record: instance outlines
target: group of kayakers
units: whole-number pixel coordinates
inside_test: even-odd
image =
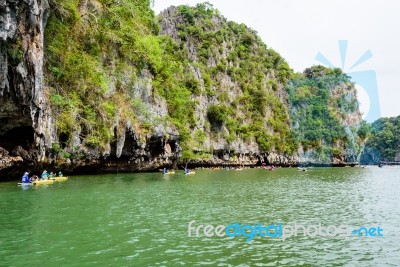
[[[49,174],[45,169],[42,173],[40,178],[36,175],[29,177],[29,172],[25,172],[23,176],[22,177],[22,183],[30,183],[35,181],[53,179],[51,178],[59,177],[63,177],[63,173],[60,171],[59,171],[57,176],[56,173],[51,172]]]
[[[185,167],[184,169],[184,173],[185,175],[189,174],[193,174],[196,172],[190,169]],[[173,170],[168,170],[167,168],[163,168],[163,174],[175,174],[175,171]]]

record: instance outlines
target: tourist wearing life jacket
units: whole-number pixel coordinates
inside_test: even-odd
[[[30,183],[30,180],[28,175],[30,174],[27,172],[25,172],[22,178],[22,183]]]
[[[44,170],[41,176],[41,180],[47,180],[49,175],[46,170]]]

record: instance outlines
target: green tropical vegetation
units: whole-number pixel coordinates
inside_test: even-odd
[[[195,96],[204,95],[211,101],[216,100],[219,106],[209,106],[206,116],[211,122],[204,130],[215,132],[215,124],[228,128],[230,141],[240,137],[247,139],[256,138],[264,149],[276,148],[282,151],[293,151],[288,119],[288,111],[283,99],[279,98],[276,92],[279,86],[283,86],[292,73],[286,62],[274,51],[265,46],[255,32],[243,25],[229,22],[207,3],[198,5],[194,8],[183,6],[179,7],[176,16],[184,17],[182,23],[177,26],[180,40],[174,40],[168,36],[159,34],[160,26],[157,19],[149,7],[150,1],[99,1],[98,6],[90,6],[85,10],[79,5],[79,1],[59,1],[55,0],[51,2],[53,9],[46,27],[46,77],[49,87],[49,96],[56,117],[58,134],[63,135],[67,144],[77,132],[86,145],[103,148],[117,137],[119,131],[123,131],[128,121],[134,123],[136,130],[145,134],[150,131],[153,125],[134,112],[138,103],[133,91],[140,75],[147,75],[151,80],[153,94],[163,97],[168,105],[168,114],[163,119],[174,125],[178,129],[183,150],[189,149],[194,138],[192,134],[196,122],[195,113]],[[238,89],[234,100],[227,95],[231,88],[224,88],[223,81],[228,77]],[[195,43],[196,60],[188,54],[188,45]],[[192,68],[199,69],[202,79],[196,78]],[[242,127],[243,120],[248,122],[248,127]],[[214,60],[217,64],[209,65],[208,60]],[[219,20],[223,23],[214,23],[214,18]],[[272,133],[277,133],[275,138],[271,138]]]
[[[185,132],[193,120],[193,104],[189,97],[194,86],[192,77],[185,77],[182,63],[174,56],[173,51],[177,48],[170,38],[158,35],[159,27],[156,17],[150,7],[150,1],[132,1],[128,0],[118,1],[107,0],[99,1],[96,6],[89,5],[85,11],[78,1],[63,1],[53,0],[53,8],[46,29],[47,72],[46,77],[49,85],[50,99],[55,111],[59,134],[64,134],[69,140],[78,132],[87,145],[95,147],[103,147],[116,138],[114,128],[123,132],[128,121],[134,124],[137,133],[147,134],[154,125],[140,118],[142,114],[138,114],[138,106],[143,106],[140,99],[135,97],[135,86],[142,75],[152,78],[153,91],[167,99],[170,117],[163,119],[172,121],[181,131],[181,138],[185,139]]]
[[[181,158],[183,162],[201,158],[209,158],[213,153],[213,148],[208,141],[224,139],[228,149],[237,140],[258,143],[261,152],[274,152],[292,155],[301,147],[305,150],[312,150],[326,160],[349,153],[359,153],[362,142],[368,137],[368,129],[357,119],[358,105],[354,87],[349,77],[340,70],[316,66],[307,69],[302,73],[295,73],[278,53],[265,45],[255,31],[244,25],[228,21],[208,3],[199,4],[195,7],[181,6],[170,9],[169,13],[156,16],[150,7],[151,0],[108,0],[90,1],[86,4],[73,0],[52,0],[50,16],[47,23],[45,35],[45,75],[49,98],[55,118],[60,144],[54,144],[54,151],[64,155],[71,153],[76,135],[87,146],[104,150],[121,135],[128,125],[132,126],[139,138],[145,138],[161,123],[175,128],[179,133],[179,143],[182,150]],[[166,102],[167,113],[155,115],[151,105]],[[351,116],[357,123],[346,124]],[[142,90],[149,92],[143,97]]]
[[[380,161],[391,162],[400,161],[400,116],[395,117],[387,118],[381,118],[372,123],[368,128],[368,134],[369,138],[365,145],[365,149],[362,156],[361,160],[364,164],[373,163],[379,163]]]
[[[361,146],[366,138],[365,134],[357,134],[359,130],[365,123],[361,122],[361,115],[358,110],[358,105],[356,93],[354,86],[349,77],[338,68],[333,69],[320,66],[314,66],[305,70],[304,73],[295,75],[293,79],[289,82],[287,87],[289,98],[291,123],[293,135],[296,141],[300,143],[305,150],[314,149],[320,157],[328,161],[334,156],[344,155],[347,150],[354,154],[359,154],[361,151]],[[348,125],[344,122],[350,118],[355,121]]]
[[[192,87],[192,97],[206,97],[211,104],[207,108],[206,117],[210,123],[210,127],[204,126],[205,130],[216,136],[220,135],[222,129],[226,129],[225,138],[229,143],[239,138],[249,141],[256,140],[262,150],[267,151],[274,149],[280,152],[292,153],[296,148],[291,135],[289,121],[289,115],[285,101],[281,96],[287,81],[293,73],[284,59],[275,51],[266,47],[255,31],[242,24],[227,21],[208,2],[194,7],[182,6],[178,7],[173,17],[169,19],[179,22],[176,26],[178,31],[175,40],[180,48],[175,54],[181,57],[182,61],[193,74],[199,73],[201,78]],[[160,19],[166,21],[165,17]]]

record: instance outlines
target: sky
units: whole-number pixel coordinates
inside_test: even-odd
[[[400,1],[390,0],[323,0],[208,0],[220,13],[229,20],[245,24],[258,32],[264,42],[283,56],[295,71],[302,71],[307,67],[321,63],[315,58],[319,52],[336,67],[341,67],[346,73],[372,70],[370,77],[376,73],[376,86],[374,86],[374,77],[366,83],[359,82],[357,86],[361,109],[365,118],[374,118],[379,115],[386,117],[400,115],[400,33]],[[193,6],[204,1],[190,0],[155,0],[153,8],[157,14],[171,5],[181,5],[185,4]],[[347,51],[343,67],[339,47],[339,40],[347,40]],[[354,63],[368,50],[372,57],[350,70]],[[375,110],[380,110],[380,114],[369,112],[373,106]]]

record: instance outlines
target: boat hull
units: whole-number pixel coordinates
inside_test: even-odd
[[[52,184],[55,182],[52,180],[38,180],[40,181],[36,181],[32,182],[34,186],[35,185],[45,185]]]
[[[42,185],[46,185],[53,184],[54,182],[54,180],[40,180],[38,181],[34,181],[30,183],[18,183],[18,186],[29,186],[33,185],[35,186]]]
[[[56,182],[58,182],[67,181],[68,179],[68,177],[56,177],[54,178],[50,178],[50,180],[52,180]]]

